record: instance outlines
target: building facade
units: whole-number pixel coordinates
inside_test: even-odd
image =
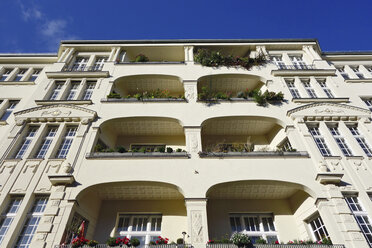
[[[0,247],[53,247],[70,241],[80,223],[85,220],[87,238],[103,243],[110,237],[124,236],[139,238],[142,247],[161,236],[175,241],[186,233],[186,243],[204,248],[208,240],[229,236],[236,231],[246,233],[254,240],[261,238],[269,243],[328,238],[335,244],[341,244],[348,248],[372,248],[372,126],[371,121],[372,99],[372,52],[321,52],[317,40],[191,40],[127,41],[62,41],[57,54],[0,54]],[[265,55],[268,61],[247,69],[237,66],[203,66],[194,59],[197,48],[240,57]],[[258,90],[284,94],[284,100],[260,103],[256,95]]]

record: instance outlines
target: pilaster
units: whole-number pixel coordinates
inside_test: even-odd
[[[195,80],[184,80],[183,82],[185,94],[186,100],[187,98],[188,103],[196,103],[198,97],[197,86],[197,81]]]
[[[186,63],[189,64],[194,64],[194,53],[193,55],[194,46],[184,46],[185,60]]]
[[[208,234],[207,211],[207,198],[186,198],[185,203],[187,212],[188,228],[188,233],[190,236],[190,243],[196,248],[204,248],[208,240]]]
[[[197,158],[198,156],[198,152],[201,151],[202,151],[201,134],[201,126],[185,126],[184,129],[186,140],[186,148],[188,152],[192,155],[192,158]]]

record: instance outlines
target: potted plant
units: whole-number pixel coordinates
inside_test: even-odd
[[[253,246],[248,235],[241,233],[234,233],[231,238],[231,241],[240,248],[252,248]]]
[[[136,247],[140,245],[140,241],[136,238],[132,238],[130,241],[131,246]]]
[[[160,236],[158,236],[158,239],[154,242],[158,245],[164,244],[168,244],[169,239],[168,238],[164,238]]]
[[[135,58],[134,62],[148,62],[149,60],[149,58],[143,54],[138,54]]]

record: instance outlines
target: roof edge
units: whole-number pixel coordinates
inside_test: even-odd
[[[0,57],[56,57],[59,55],[56,53],[0,53]]]

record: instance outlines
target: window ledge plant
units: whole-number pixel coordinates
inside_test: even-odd
[[[157,89],[157,90],[148,91],[140,92],[137,93],[132,95],[128,95],[124,98],[118,93],[114,91],[108,95],[107,94],[107,98],[116,99],[135,99],[139,101],[144,101],[148,99],[174,99],[180,99],[184,100],[186,99],[184,95],[180,95],[176,97],[169,94],[171,93],[167,90],[168,89],[164,90]]]

